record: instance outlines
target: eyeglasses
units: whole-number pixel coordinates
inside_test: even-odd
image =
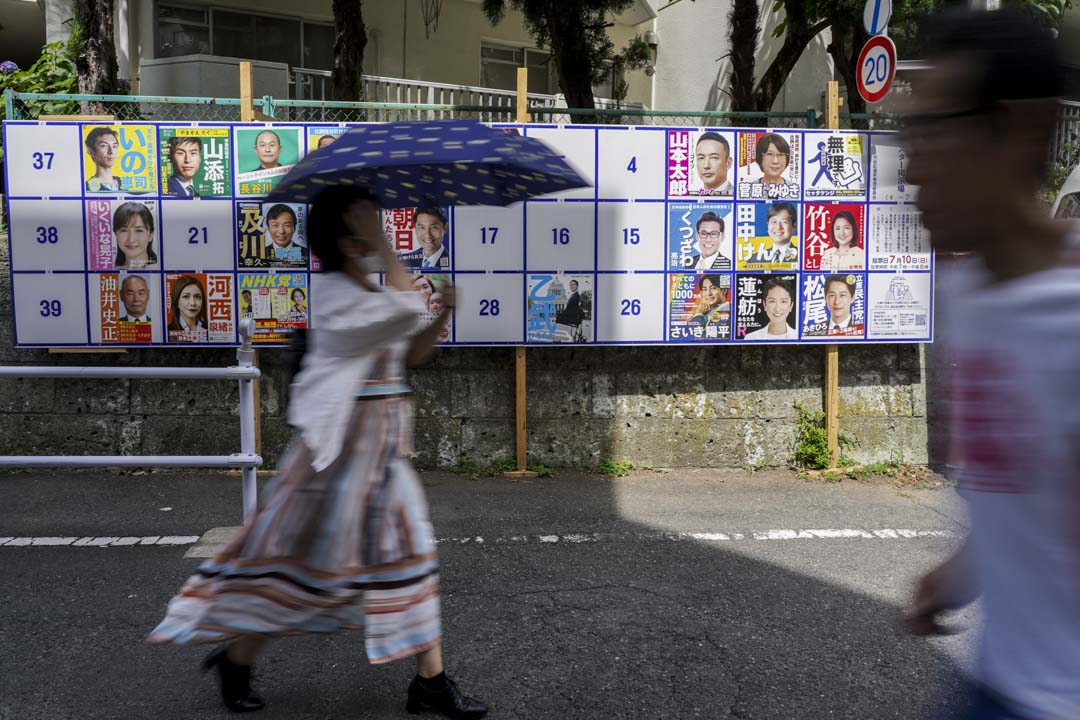
[[[785,153],[773,152],[765,152],[764,157],[772,160],[785,159],[789,156]]]
[[[699,237],[709,239],[717,239],[721,238],[723,234],[722,231],[699,231],[698,234]]]

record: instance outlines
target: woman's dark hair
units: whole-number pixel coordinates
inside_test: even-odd
[[[765,153],[767,153],[769,144],[775,145],[777,151],[788,157],[789,164],[790,162],[790,147],[787,141],[781,136],[775,133],[765,133],[758,139],[756,147],[756,159],[758,166],[764,169],[763,162]]]
[[[136,202],[125,202],[117,208],[113,218],[113,228],[114,234],[123,228],[128,227],[134,217],[140,218],[151,234],[155,231],[154,219],[150,210],[146,205]],[[121,268],[128,266],[126,255],[120,248],[118,244],[116,253],[115,266]],[[148,263],[155,263],[159,260],[153,249],[153,240],[151,239],[147,246]]]
[[[334,186],[321,191],[310,205],[307,224],[309,249],[319,259],[324,271],[343,271],[345,267],[345,257],[340,248],[338,242],[341,237],[352,235],[344,220],[344,214],[352,203],[363,200],[372,200],[373,196],[365,189]]]
[[[716,287],[723,288],[719,275],[713,274],[705,274],[700,277],[697,282],[697,289],[701,292],[704,281],[708,280]]]
[[[300,292],[301,296],[301,301],[306,301],[306,295],[303,289],[299,288],[294,288],[290,293],[290,299],[295,303],[295,294]]]
[[[850,225],[852,229],[852,235],[851,246],[856,247],[860,247],[859,228],[853,213],[846,210],[840,210],[833,218],[830,228],[830,237],[831,247],[838,248],[839,244],[835,236],[835,224],[840,219],[845,219]]]
[[[190,275],[183,275],[174,282],[171,294],[171,300],[172,320],[166,329],[174,331],[184,331],[185,329],[180,321],[179,300],[184,289],[192,285],[198,288],[202,296],[202,304],[197,317],[197,324],[201,323],[204,328],[208,327],[207,322],[207,299],[205,289],[199,279]]]
[[[775,277],[771,277],[763,283],[761,296],[763,303],[770,290],[777,287],[781,288],[788,294],[794,308],[795,299],[794,290],[787,281]]]

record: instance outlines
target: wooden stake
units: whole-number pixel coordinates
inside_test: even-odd
[[[829,461],[829,469],[837,468],[839,459],[839,350],[837,344],[827,344],[826,348],[825,361],[825,411]],[[826,100],[826,119],[828,129],[839,129],[839,81],[829,81],[827,85]]]
[[[517,469],[505,473],[505,477],[534,477],[537,473],[527,470],[527,446],[526,359],[526,348],[518,345],[515,349],[516,398],[516,457]],[[527,68],[517,68],[516,122],[520,123],[530,123],[527,100],[527,82],[528,72]]]
[[[240,97],[241,101],[240,112],[242,122],[253,122],[256,118],[253,102],[253,70],[251,61],[241,61],[239,66],[240,74]],[[253,380],[255,453],[261,455],[262,450],[261,443],[261,384],[257,377]],[[253,365],[258,368],[259,364],[258,352],[256,349],[253,354]]]

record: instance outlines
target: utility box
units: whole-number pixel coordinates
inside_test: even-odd
[[[144,60],[140,66],[138,93],[142,95],[236,98],[240,95],[240,64],[244,59],[199,54],[165,58]],[[253,74],[253,96],[257,99],[268,94],[278,99],[290,97],[290,77],[289,66],[283,63],[252,61]]]

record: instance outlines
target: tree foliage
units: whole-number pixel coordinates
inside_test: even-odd
[[[366,29],[362,12],[362,0],[333,0],[333,8],[335,39],[334,48],[334,65],[332,75],[333,99],[340,101],[357,101],[363,99],[363,55],[367,42]]]

